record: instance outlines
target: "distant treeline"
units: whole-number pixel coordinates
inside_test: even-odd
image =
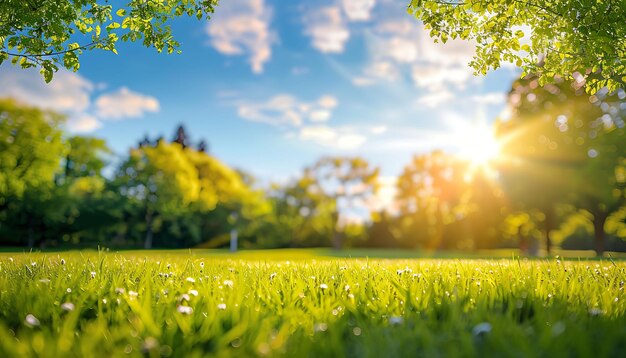
[[[379,170],[360,157],[326,157],[304,169],[300,176],[285,184],[260,185],[251,174],[227,166],[209,153],[207,141],[192,142],[182,125],[170,140],[145,138],[121,157],[115,155],[102,139],[69,135],[62,130],[64,116],[7,99],[0,100],[0,245],[32,247],[82,247],[145,248],[222,247],[228,244],[230,230],[237,230],[242,248],[306,247],[388,247],[467,250],[516,246],[530,253],[559,244],[564,248],[626,251],[626,137],[624,133],[625,92],[585,94],[584,84],[562,80],[540,87],[532,75],[515,82],[509,95],[507,118],[498,119],[495,125],[500,153],[487,164],[437,151],[415,156],[398,177],[395,197],[390,207],[373,209],[364,221],[348,220],[346,214],[355,208],[372,208],[380,185]]]

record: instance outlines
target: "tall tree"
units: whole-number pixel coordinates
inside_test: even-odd
[[[82,52],[97,49],[108,51],[117,54],[116,45],[119,40],[126,42],[142,41],[144,46],[169,53],[178,52],[179,44],[173,37],[170,24],[174,18],[185,15],[208,19],[217,4],[218,0],[164,0],[158,1],[128,0],[111,4],[107,1],[89,0],[43,0],[39,1],[4,1],[0,3],[0,64],[10,58],[13,64],[19,64],[22,68],[39,67],[46,82],[50,81],[60,65],[75,72],[80,68],[79,56]]]
[[[343,247],[343,238],[340,226],[340,210],[349,210],[375,194],[378,186],[378,181],[379,169],[371,167],[369,163],[364,159],[359,157],[324,157],[316,162],[312,167],[305,169],[305,175],[314,178],[315,190],[330,198],[334,203],[335,209],[332,215],[334,220],[334,224],[332,244],[334,248],[339,249]]]
[[[183,125],[181,125],[183,124],[179,125],[172,141],[173,143],[177,143],[182,146],[183,149],[187,148],[190,144],[190,140]]]
[[[441,151],[434,151],[432,153],[416,156],[405,167],[397,182],[397,200],[405,239],[414,240],[411,246],[421,246],[428,249],[438,249],[443,247],[445,230],[447,226],[457,220],[457,213],[460,208],[466,189],[464,179],[468,170],[467,164],[458,159]]]
[[[165,143],[161,141],[154,147],[144,147],[131,150],[129,158],[121,165],[116,178],[120,192],[130,200],[139,203],[145,224],[145,231],[144,248],[148,249],[152,248],[155,225],[156,221],[168,216],[178,214],[187,208],[193,202],[198,200],[200,188],[197,169],[179,145]]]
[[[22,237],[27,237],[28,245],[32,247],[41,238],[46,224],[59,219],[57,215],[60,211],[57,193],[54,184],[54,179],[60,168],[60,161],[66,150],[60,127],[64,119],[61,115],[20,104],[5,99],[0,101],[0,236],[9,240],[11,231]]]
[[[556,77],[553,83],[540,87],[538,77],[530,76],[515,82],[509,96],[510,117],[497,123],[503,154],[507,159],[500,168],[507,193],[528,208],[536,208],[545,213],[546,244],[549,251],[550,243],[550,231],[556,227],[555,204],[572,202],[577,207],[587,210],[593,215],[596,232],[596,248],[601,254],[604,235],[604,223],[607,217],[623,203],[623,195],[619,190],[620,183],[616,178],[616,167],[626,154],[624,128],[626,108],[623,104],[626,93],[621,89],[611,94],[605,88],[593,95],[584,92],[584,79],[571,81]]]
[[[107,164],[106,156],[111,155],[112,151],[107,145],[105,140],[93,137],[73,136],[67,140],[69,146],[69,150],[65,157],[64,168],[64,174],[66,178],[72,178],[90,176],[101,176],[102,171]]]
[[[626,2],[617,0],[600,1],[594,0],[567,0],[561,1],[539,0],[513,1],[507,0],[411,0],[408,10],[422,22],[433,38],[442,42],[458,38],[475,43],[476,53],[471,65],[479,75],[500,67],[503,62],[510,62],[522,67],[526,74],[532,73],[539,74],[538,80],[540,85],[551,82],[557,77],[571,78],[577,74],[587,78],[587,90],[593,93],[606,86],[612,91],[619,87],[624,88],[626,83]]]

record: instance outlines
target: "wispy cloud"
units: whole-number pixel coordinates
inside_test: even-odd
[[[210,44],[219,52],[225,55],[246,55],[254,73],[261,73],[266,62],[270,60],[272,52],[270,47],[275,40],[276,35],[271,31],[270,26],[272,15],[271,7],[265,4],[263,0],[229,0],[221,3],[216,9],[216,13],[206,27],[207,33],[210,37]]]
[[[488,93],[480,95],[471,96],[471,100],[476,103],[484,105],[500,105],[505,103],[506,99],[506,94],[495,92],[491,92],[493,93]]]
[[[96,113],[100,118],[105,119],[117,120],[127,118],[135,118],[143,116],[147,112],[158,112],[160,106],[156,98],[131,91],[125,87],[121,87],[118,91],[102,95],[95,101]]]
[[[343,8],[345,14],[349,21],[367,21],[371,19],[372,11],[377,1],[373,0],[341,0],[341,4]]]
[[[367,137],[359,133],[355,133],[352,129],[344,128],[334,128],[322,125],[316,125],[314,126],[308,126],[301,128],[298,134],[298,138],[302,141],[309,141],[322,146],[342,150],[353,150],[359,148],[367,141]]]
[[[85,113],[81,113],[70,117],[67,123],[68,127],[72,132],[79,133],[87,133],[91,132],[102,127],[102,122],[95,117],[91,115]]]
[[[94,87],[93,83],[81,76],[63,69],[59,70],[55,75],[54,80],[48,84],[45,83],[37,70],[33,69],[25,70],[6,64],[0,67],[0,96],[7,97],[12,97],[24,102],[44,108],[50,109],[62,112],[80,112],[86,110],[90,104],[90,97]]]
[[[264,123],[276,126],[293,126],[298,127],[303,125],[308,122],[326,122],[331,118],[333,109],[339,104],[335,97],[328,95],[321,96],[318,100],[310,102],[302,101],[291,95],[287,94],[280,94],[263,101],[254,101],[244,100],[236,101],[237,112],[240,117],[250,121]]]
[[[305,34],[311,37],[312,46],[323,53],[340,53],[344,51],[344,47],[350,36],[346,20],[343,16],[339,6],[328,6],[309,11],[304,15]]]
[[[81,75],[61,69],[56,73],[53,81],[48,84],[45,83],[36,69],[29,69],[25,70],[10,66],[1,66],[0,71],[0,97],[12,97],[22,102],[43,108],[53,110],[67,115],[68,119],[66,123],[67,129],[76,133],[87,133],[102,127],[102,120],[111,119],[121,119],[142,116],[146,111],[155,112],[159,110],[159,103],[156,98],[133,92],[123,87],[117,92],[102,95],[93,103],[94,93],[104,85],[96,85]]]

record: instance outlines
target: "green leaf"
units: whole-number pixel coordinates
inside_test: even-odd
[[[52,80],[53,76],[53,72],[50,68],[44,67],[42,67],[40,71],[40,72],[43,76],[46,83],[48,83]]]
[[[126,10],[122,8],[116,11],[116,15],[120,17],[124,17],[126,13]]]

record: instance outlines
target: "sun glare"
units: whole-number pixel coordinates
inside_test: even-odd
[[[494,133],[493,128],[483,121],[478,123],[468,123],[457,127],[453,136],[454,144],[458,149],[458,156],[470,162],[475,169],[482,168],[487,168],[499,157],[501,146]]]
[[[473,132],[467,133],[468,138],[465,140],[461,155],[473,163],[482,166],[487,165],[495,159],[499,154],[500,150],[500,146],[492,132],[487,129],[477,128]]]

